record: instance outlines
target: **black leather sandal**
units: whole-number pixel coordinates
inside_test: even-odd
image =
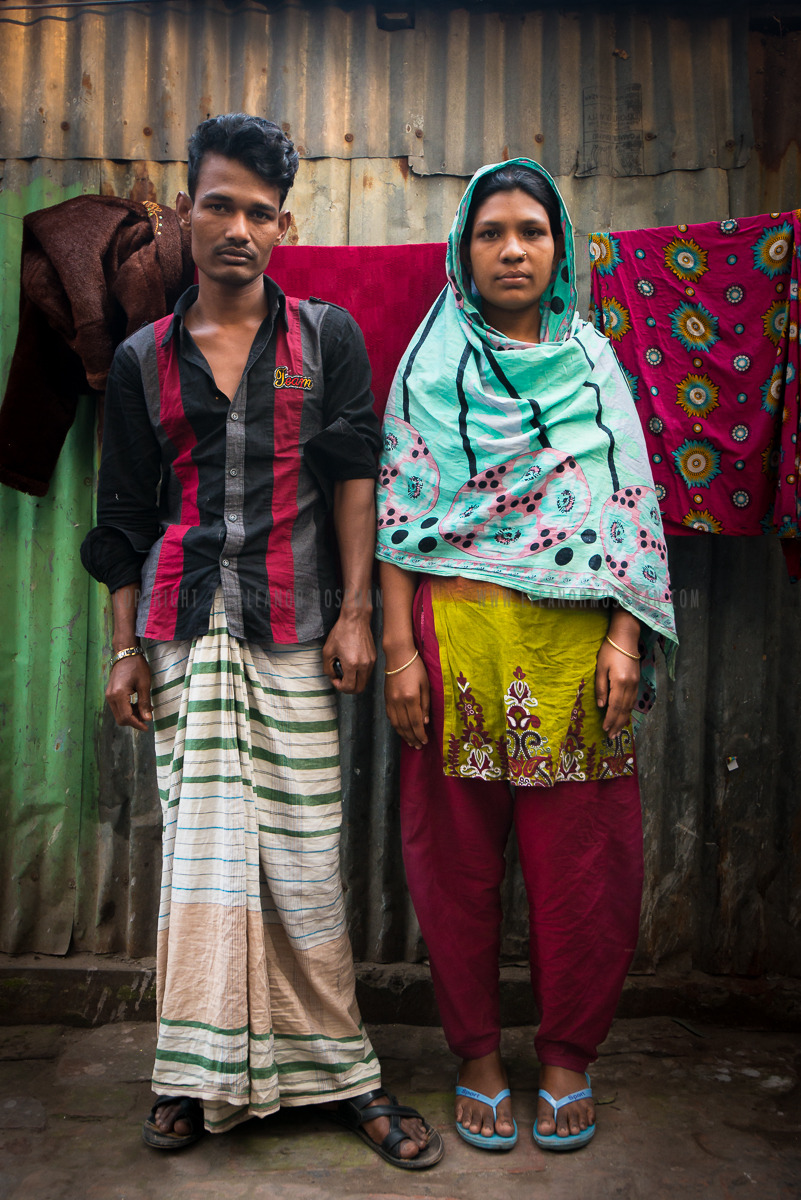
[[[197,1099],[184,1096],[159,1096],[154,1104],[149,1116],[142,1125],[142,1137],[144,1142],[151,1147],[163,1150],[176,1150],[189,1146],[201,1138],[204,1132],[204,1122],[202,1105]],[[175,1121],[187,1120],[192,1128],[191,1133],[182,1135],[171,1131],[167,1132],[161,1131],[155,1122],[155,1116],[158,1109],[169,1104],[179,1104],[179,1109]]]
[[[430,1126],[416,1109],[398,1104],[397,1097],[382,1089],[376,1089],[361,1095],[339,1101],[334,1109],[321,1108],[321,1112],[345,1128],[355,1133],[374,1151],[387,1162],[402,1169],[417,1170],[427,1169],[440,1161],[445,1150],[440,1134]],[[428,1144],[413,1158],[401,1158],[398,1152],[400,1144],[409,1137],[400,1127],[403,1118],[416,1118],[422,1121],[429,1135]],[[374,1141],[363,1127],[364,1123],[386,1116],[390,1121],[390,1131],[381,1143]],[[375,1104],[371,1102],[382,1098],[387,1102]]]

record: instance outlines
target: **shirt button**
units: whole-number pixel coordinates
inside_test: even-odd
[[[233,421],[237,421],[239,419],[239,415],[236,411],[231,413],[231,418],[229,418]]]
[[[230,561],[226,558],[225,558],[221,560],[221,565],[226,568],[230,566]]]
[[[233,469],[230,469],[229,474],[232,476],[237,476],[239,471],[235,468],[231,468]]]
[[[229,521],[234,522],[238,521],[238,515],[235,513],[230,513],[228,517]]]

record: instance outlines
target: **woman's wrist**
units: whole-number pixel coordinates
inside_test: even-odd
[[[387,663],[387,667],[391,668],[400,662],[404,662],[414,654],[417,648],[413,638],[410,634],[409,638],[402,641],[383,642],[382,646]]]
[[[639,658],[640,623],[636,617],[624,609],[618,607],[612,612],[605,640],[616,649],[632,659]]]
[[[622,608],[619,607],[614,609],[611,615],[609,625],[609,632],[613,637],[618,633],[622,636],[631,636],[639,640],[640,630],[640,622],[633,614]]]

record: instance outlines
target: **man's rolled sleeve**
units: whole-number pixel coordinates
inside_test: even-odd
[[[157,499],[161,472],[160,447],[149,418],[138,364],[132,352],[124,345],[117,351],[109,376],[106,396],[102,452],[98,486],[97,527],[90,532],[81,548],[82,561],[89,573],[113,590],[139,579],[143,560],[160,533]]]

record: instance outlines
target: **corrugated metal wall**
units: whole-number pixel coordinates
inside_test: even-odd
[[[556,175],[577,225],[581,263],[587,231],[707,220],[801,204],[797,71],[800,37],[748,33],[748,8],[681,16],[606,7],[507,14],[418,6],[415,30],[383,33],[370,6],[240,4],[171,0],[162,4],[3,6],[0,10],[0,148],[4,278],[2,367],[14,345],[13,286],[20,214],[84,190],[170,202],[184,182],[185,138],[207,113],[243,108],[271,116],[288,128],[305,155],[292,200],[294,239],[307,244],[359,244],[443,240],[467,175],[480,163],[522,152],[540,160]],[[799,590],[789,586],[777,546],[768,539],[676,538],[671,551],[682,649],[677,680],[664,686],[639,748],[646,820],[647,882],[638,970],[672,969],[744,974],[801,974],[801,828],[798,744],[801,647]],[[3,950],[62,953],[68,948],[142,956],[153,953],[160,831],[150,744],[101,717],[103,615],[75,570],[75,549],[91,520],[86,494],[95,452],[86,411],[66,447],[50,497],[38,502],[3,490],[1,498],[7,588],[0,609],[16,655],[1,677],[7,814],[1,920]],[[423,952],[404,886],[398,838],[396,745],[384,719],[379,689],[343,705],[342,739],[346,786],[344,861],[354,949],[366,961],[416,960]],[[507,886],[506,955],[525,957],[525,900],[513,854]],[[61,770],[59,684],[84,702],[70,728],[71,768]],[[31,606],[31,587],[47,596],[47,605]]]

